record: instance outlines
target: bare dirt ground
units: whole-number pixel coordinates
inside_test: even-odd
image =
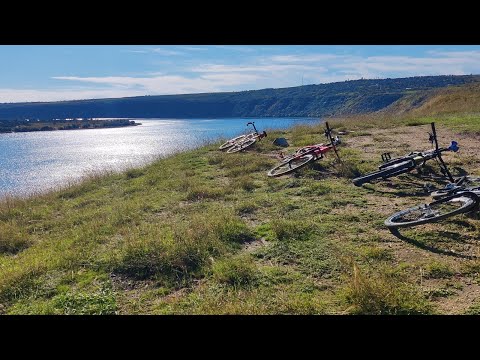
[[[406,263],[419,270],[419,283],[423,291],[433,294],[432,300],[436,307],[437,312],[448,314],[461,314],[480,299],[480,277],[478,273],[461,273],[468,264],[478,264],[480,257],[480,220],[470,219],[463,214],[438,223],[425,225],[394,235],[387,229],[379,230],[379,236],[385,240],[377,246],[391,251],[396,263]],[[377,159],[381,163],[381,154],[393,148],[398,149],[390,154],[394,157],[405,155],[412,151],[423,151],[433,148],[428,139],[429,126],[398,127],[391,132],[380,129],[369,129],[347,139],[347,146],[361,151],[361,157],[366,160]],[[393,179],[363,186],[371,193],[366,197],[369,204],[375,204],[374,209],[383,218],[403,209],[432,201],[427,192],[422,188],[425,183],[430,183],[434,186],[441,187],[445,184],[431,179],[427,176],[423,177],[417,176],[413,173],[408,175],[402,175]],[[480,153],[480,136],[458,133],[442,127],[437,129],[438,140],[441,147],[447,147],[453,139],[459,143],[460,151],[456,153],[445,152],[443,157],[454,177],[466,175],[479,175]],[[442,263],[455,273],[440,279],[421,279],[420,272],[432,263]],[[438,166],[433,160],[427,164],[438,171]],[[452,280],[458,285],[455,289],[449,287]],[[381,196],[387,193],[397,195],[394,197]],[[344,212],[351,209],[345,208],[337,211]]]

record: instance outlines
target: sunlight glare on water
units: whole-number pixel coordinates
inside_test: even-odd
[[[7,195],[23,196],[61,187],[91,173],[109,171],[119,171],[149,163],[158,158],[177,152],[197,147],[220,138],[229,138],[247,131],[246,123],[253,120],[258,130],[287,128],[296,124],[317,124],[319,119],[291,118],[263,118],[254,119],[133,119],[143,125],[133,127],[17,133],[0,134],[0,197]]]

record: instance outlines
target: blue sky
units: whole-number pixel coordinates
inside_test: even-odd
[[[364,78],[392,78],[425,75],[460,74],[480,74],[480,46],[449,46],[445,45],[425,46],[373,46],[247,45],[230,46],[224,45],[151,45],[117,45],[73,46],[56,45],[14,46],[0,45],[0,102],[49,101],[98,98],[229,91],[235,91],[296,86],[303,84],[316,84]]]

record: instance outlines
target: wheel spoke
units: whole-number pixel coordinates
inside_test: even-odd
[[[269,176],[278,176],[289,173],[298,169],[309,163],[313,159],[313,155],[308,154],[299,157],[293,158],[287,162],[283,162],[272,169],[266,174]]]
[[[445,218],[470,211],[478,200],[472,194],[467,196],[459,194],[426,204],[401,211],[393,215],[386,220],[385,223],[388,227],[400,227],[413,226],[425,223],[438,221]]]

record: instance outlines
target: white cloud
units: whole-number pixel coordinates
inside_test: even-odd
[[[101,98],[113,98],[148,95],[144,91],[134,90],[110,89],[86,90],[84,89],[62,89],[61,91],[55,90],[22,90],[16,89],[0,88],[0,102],[4,103],[17,102],[35,102],[58,101]]]
[[[172,56],[185,54],[183,52],[175,51],[176,50],[171,50],[160,48],[153,48],[151,51],[155,53],[157,53],[161,55]]]
[[[236,51],[241,52],[248,53],[256,51],[257,50],[253,47],[240,46],[232,45],[216,45],[213,47],[226,50]]]
[[[185,53],[184,52],[157,47],[155,48],[150,48],[131,50],[124,50],[124,52],[131,53],[141,53],[139,54],[156,53],[161,55],[170,56],[182,55]]]
[[[144,50],[124,50],[124,52],[131,53],[148,53],[148,51]]]
[[[234,91],[238,86],[251,84],[262,79],[260,75],[254,74],[232,73],[213,73],[194,77],[190,77],[175,75],[166,75],[147,77],[84,77],[62,76],[53,77],[54,79],[94,84],[97,85],[109,86],[111,91],[118,91],[125,93],[132,91],[135,95],[139,93],[153,95],[209,92],[228,91]],[[97,92],[102,93],[102,89]]]
[[[254,65],[235,65],[213,64],[205,64],[203,65],[197,66],[190,69],[191,71],[201,73],[219,73],[242,72],[264,72],[273,73],[279,71],[306,70],[326,71],[326,69],[319,66],[298,65],[294,64],[276,64]]]
[[[228,63],[196,63],[192,57],[183,63],[174,58],[176,75],[169,71],[170,64],[156,64],[158,70],[137,77],[129,76],[100,76],[92,77],[70,76],[57,76],[53,78],[71,84],[82,83],[84,88],[72,87],[67,90],[30,90],[0,89],[0,101],[43,101],[92,98],[191,93],[229,91],[296,86],[302,84],[314,84],[368,78],[404,77],[421,75],[460,74],[480,73],[480,51],[454,51],[430,50],[423,56],[406,56],[399,55],[365,56],[327,53],[323,54],[280,54],[269,56],[242,56],[236,64]],[[188,54],[168,48],[152,48],[133,50],[140,52],[147,51],[165,55],[173,55]],[[214,47],[247,52],[253,51],[252,47],[216,46]],[[177,46],[177,49],[188,51],[206,50],[206,47],[185,46]]]
[[[178,46],[178,48],[189,51],[206,51],[209,49],[206,47],[202,47],[186,46]]]
[[[269,57],[270,61],[275,62],[290,63],[295,62],[319,62],[339,59],[347,57],[345,56],[333,54],[310,54],[308,55],[280,55]]]

